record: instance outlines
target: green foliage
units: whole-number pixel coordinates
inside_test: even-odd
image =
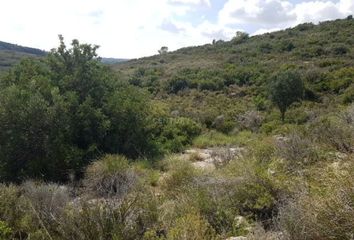
[[[217,238],[216,237],[212,229],[209,225],[207,221],[203,220],[199,215],[191,214],[187,215],[177,219],[175,225],[169,232],[167,236],[167,240],[199,240],[208,239],[212,240]]]
[[[9,239],[12,233],[12,229],[11,228],[7,226],[6,222],[0,221],[0,239],[3,240]]]
[[[273,78],[270,85],[269,91],[272,101],[276,104],[279,109],[281,113],[281,118],[284,123],[285,113],[291,104],[298,100],[302,99],[304,91],[304,85],[302,80],[298,72],[287,70],[287,71],[279,73],[275,76]]]
[[[159,135],[155,135],[158,116],[152,114],[153,110],[148,94],[144,90],[119,82],[111,71],[100,63],[96,53],[97,47],[86,44],[80,44],[76,39],[72,43],[72,48],[67,48],[60,36],[60,45],[57,49],[52,51],[44,61],[25,60],[9,72],[0,82],[1,89],[0,108],[0,141],[1,145],[0,154],[0,180],[5,181],[20,181],[28,177],[59,181],[68,180],[69,173],[74,172],[76,176],[80,176],[84,167],[102,153],[121,153],[133,158],[141,156],[152,156],[158,154],[163,150],[159,148]],[[178,123],[177,127],[181,133],[187,135],[180,143],[179,148],[191,141],[187,138],[198,133],[189,128],[183,123]]]
[[[230,41],[235,44],[239,44],[244,42],[249,38],[249,34],[245,32],[237,31],[235,37],[232,37],[234,38]]]
[[[199,124],[188,118],[181,117],[177,118],[170,118],[166,125],[162,130],[161,135],[161,143],[166,151],[175,152],[181,151],[185,146],[191,144],[193,139],[201,133],[201,128]]]

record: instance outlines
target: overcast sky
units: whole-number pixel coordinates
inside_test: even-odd
[[[168,46],[171,51],[186,46],[199,45],[209,43],[214,39],[221,39],[228,40],[239,30],[253,34],[257,34],[286,28],[305,22],[314,22],[342,18],[354,13],[354,0],[0,0],[0,41],[4,41],[48,50],[58,45],[58,34],[62,34],[68,43],[75,38],[82,42],[100,45],[99,54],[104,57],[133,58],[154,55],[161,46]]]

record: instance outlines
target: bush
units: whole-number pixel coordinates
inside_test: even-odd
[[[304,166],[315,163],[319,158],[316,151],[313,146],[313,143],[308,139],[303,136],[298,135],[293,133],[288,136],[283,138],[276,141],[276,151],[277,155],[284,159],[288,160],[287,164],[290,170],[292,171],[300,168],[301,170]]]
[[[46,226],[46,231],[55,231],[57,222],[63,213],[65,208],[71,199],[67,187],[54,184],[50,184],[38,183],[27,181],[20,186],[23,191],[23,196],[27,201],[29,205],[29,212],[32,216],[35,221],[39,221],[37,225],[42,225]]]
[[[257,132],[261,126],[264,120],[264,117],[259,113],[261,112],[253,111],[249,111],[238,117],[238,121],[240,126],[244,129],[254,131],[252,132]]]
[[[168,171],[163,181],[163,187],[166,191],[171,193],[173,195],[177,193],[183,192],[192,184],[193,180],[196,176],[197,172],[195,168],[193,167],[189,161],[171,157],[163,163],[163,169]]]
[[[207,221],[203,220],[199,214],[190,214],[176,219],[175,226],[168,231],[167,240],[198,240],[211,239],[209,240],[217,239],[215,234],[213,230],[210,226]]]
[[[185,79],[182,77],[174,77],[168,82],[167,87],[167,91],[170,93],[178,93],[178,92],[188,88],[189,86],[189,82]]]
[[[161,143],[166,151],[175,152],[181,151],[185,146],[192,143],[193,139],[201,133],[201,127],[198,123],[188,118],[181,117],[177,118],[171,118],[166,125],[162,130],[161,137]]]
[[[287,199],[285,204],[280,208],[277,220],[278,227],[290,240],[311,239],[352,239],[354,234],[354,201],[353,203],[354,191],[353,180],[351,176],[347,175],[342,177],[330,175],[332,176],[326,176],[325,182],[328,182],[328,178],[332,179],[332,183],[322,188],[321,192],[303,190],[297,194],[294,198]]]
[[[110,197],[121,198],[131,191],[137,182],[137,176],[129,166],[129,162],[124,156],[116,155],[107,155],[88,166],[87,170],[85,175],[84,184],[87,190],[88,191],[95,196],[100,197]]]
[[[80,240],[103,239],[119,239],[129,240],[142,239],[146,230],[153,228],[157,221],[157,210],[155,198],[147,190],[145,193],[141,192],[133,193],[119,200],[108,200],[88,202],[83,201],[78,203],[78,206],[72,206],[67,208],[64,215],[60,220],[58,228],[58,239],[76,239]]]
[[[7,223],[0,220],[0,239],[3,240],[10,239],[10,237],[12,234],[12,229],[6,224]]]
[[[347,124],[337,118],[323,117],[311,124],[310,129],[311,129],[310,134],[315,142],[323,143],[334,148],[335,150],[343,152],[352,152],[353,150],[352,146],[353,138],[353,130],[347,126]]]

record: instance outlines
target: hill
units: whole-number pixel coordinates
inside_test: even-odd
[[[354,19],[346,19],[324,22],[317,25],[307,23],[282,31],[251,37],[239,31],[230,42],[217,41],[203,46],[186,48],[173,52],[107,66],[102,64],[97,56],[95,47],[76,41],[68,48],[60,38],[60,47],[47,54],[44,61],[33,58],[22,61],[0,78],[0,239],[76,239],[80,240],[103,239],[153,240],[206,239],[221,240],[244,239],[291,240],[307,239],[312,240],[353,240],[354,229]]]
[[[183,116],[187,116],[210,126],[216,117],[222,115],[232,123],[238,112],[248,109],[264,109],[269,105],[267,89],[272,76],[278,72],[289,69],[293,69],[300,72],[305,83],[305,99],[311,102],[321,101],[325,98],[333,98],[336,102],[349,103],[354,100],[354,87],[353,83],[354,63],[354,21],[350,16],[346,19],[322,22],[317,25],[310,23],[301,24],[293,28],[251,37],[244,33],[240,33],[228,42],[218,41],[202,46],[185,48],[165,54],[129,61],[114,65],[113,69],[124,79],[132,84],[149,90],[157,99],[161,99],[171,107],[171,111],[177,111]]]
[[[42,57],[46,55],[46,52],[42,50],[34,48],[26,47],[5,42],[0,41],[0,71],[9,68],[20,61],[20,59],[27,57]]]
[[[28,57],[32,57],[36,58],[43,57],[47,55],[47,52],[39,49],[28,47],[26,47],[18,45],[0,41],[0,71],[8,69],[18,63],[22,59]],[[109,65],[123,62],[128,61],[128,59],[114,58],[101,58],[101,62]]]
[[[105,57],[101,58],[101,62],[104,64],[114,64],[128,61],[128,59],[116,58],[103,58]]]

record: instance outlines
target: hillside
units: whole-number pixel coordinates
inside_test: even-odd
[[[0,239],[66,239],[89,240],[95,239],[156,240],[353,240],[354,228],[354,19],[346,19],[324,22],[317,25],[306,23],[291,29],[252,37],[240,32],[229,42],[217,41],[203,46],[186,48],[160,55],[105,66],[96,53],[96,48],[76,40],[68,47],[61,37],[59,46],[42,59],[34,58],[23,60],[0,77]]]
[[[343,66],[352,66],[354,55],[353,47],[354,43],[354,22],[352,18],[348,17],[348,19],[323,22],[317,25],[310,23],[301,24],[294,28],[250,37],[246,35],[235,36],[233,40],[228,42],[221,41],[217,41],[212,44],[207,44],[203,46],[185,48],[162,55],[158,55],[130,61],[115,65],[114,69],[130,76],[138,69],[146,69],[158,71],[159,80],[168,80],[178,72],[184,69],[193,69],[213,71],[233,70],[229,67],[239,68],[251,72],[252,68],[261,73],[268,74],[276,70],[285,65],[295,65],[299,68],[310,69],[320,69],[324,71],[328,70],[329,65],[332,68]],[[255,77],[251,77],[251,81],[255,81]]]
[[[32,57],[36,58],[43,57],[48,53],[44,51],[39,49],[28,47],[26,47],[18,45],[0,41],[0,71],[9,69],[10,68],[21,61],[21,59],[28,58],[28,57],[32,58]],[[115,58],[103,58],[105,57],[101,58],[102,63],[110,65],[127,61],[127,59]]]
[[[46,55],[46,52],[42,50],[37,49],[28,47],[25,47],[9,43],[0,41],[0,71],[9,68],[20,61],[22,59],[26,57],[42,57]]]
[[[209,126],[216,117],[221,115],[233,122],[238,112],[251,108],[263,109],[269,104],[267,93],[269,82],[273,75],[280,71],[288,69],[294,69],[299,71],[305,81],[305,99],[317,102],[323,97],[331,98],[335,101],[349,103],[354,100],[353,74],[354,70],[354,20],[349,16],[347,19],[323,22],[317,25],[306,23],[291,29],[250,37],[246,34],[241,33],[229,42],[217,41],[213,43],[198,47],[183,48],[174,52],[126,62],[114,65],[114,70],[119,73],[121,77],[132,84],[149,90],[157,98],[167,103],[174,110],[179,111],[181,115],[191,117]],[[198,98],[197,102],[193,99]]]

